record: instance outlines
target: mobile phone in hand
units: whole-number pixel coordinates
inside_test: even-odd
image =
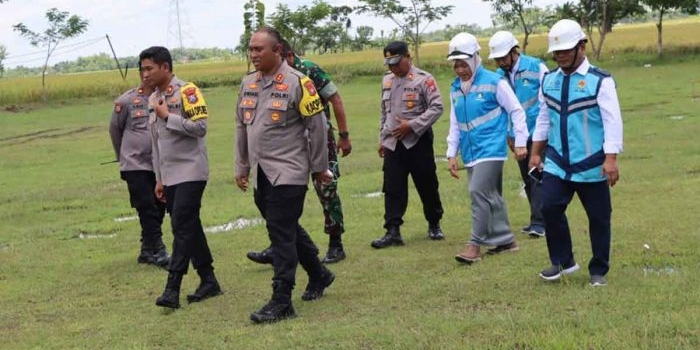
[[[542,183],[543,173],[539,168],[540,167],[532,167],[528,172],[528,176],[538,183]]]

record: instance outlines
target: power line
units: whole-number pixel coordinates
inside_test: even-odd
[[[98,37],[96,38],[90,39],[79,42],[74,43],[67,45],[62,45],[55,49],[51,56],[51,57],[55,57],[64,55],[68,53],[74,52],[84,48],[95,44],[106,39],[103,37]],[[10,65],[19,65],[31,62],[40,61],[46,59],[46,51],[37,51],[37,52],[30,54],[29,53],[20,55],[8,56],[10,59],[5,62],[5,64]],[[21,60],[12,60],[12,58],[25,57],[38,54],[40,53],[44,56],[40,57]]]
[[[104,37],[97,37],[89,39],[69,44],[61,44],[59,47],[62,49],[72,47],[74,46],[83,44],[87,42],[95,42],[104,39]],[[46,50],[40,50],[38,51],[30,52],[21,54],[17,54],[15,55],[11,54],[7,56],[7,59],[15,59],[17,58],[29,56],[41,54],[44,55],[46,52]]]

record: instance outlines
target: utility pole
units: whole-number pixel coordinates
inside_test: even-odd
[[[119,62],[112,44],[110,38],[108,34],[105,35],[109,45],[118,68],[121,76],[124,81],[126,80],[126,74],[122,70]]]

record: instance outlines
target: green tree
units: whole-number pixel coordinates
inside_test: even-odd
[[[239,43],[235,50],[241,54],[246,56],[248,70],[250,70],[250,59],[248,53],[249,42],[253,32],[265,25],[265,5],[259,0],[248,0],[244,5],[243,21],[244,23],[244,30],[239,39]]]
[[[13,30],[19,32],[21,36],[29,39],[32,46],[46,48],[46,57],[42,73],[42,88],[44,102],[47,99],[45,81],[48,64],[51,55],[59,43],[65,39],[75,37],[87,30],[88,25],[88,21],[76,15],[70,16],[70,12],[60,11],[56,8],[52,8],[47,11],[45,15],[49,23],[49,28],[42,32],[36,32],[29,29],[24,23],[20,23],[13,25]]]
[[[446,6],[434,6],[430,0],[408,0],[408,5],[402,5],[403,1],[387,0],[360,0],[363,5],[357,7],[358,13],[371,13],[375,16],[389,19],[395,23],[403,35],[414,48],[416,64],[420,65],[419,47],[420,43],[420,37],[430,23],[443,18],[450,14],[454,6],[450,5]]]
[[[370,26],[359,26],[355,28],[356,36],[352,44],[353,50],[363,50],[367,46],[372,46],[372,36],[374,32],[374,28]]]
[[[532,29],[533,23],[526,20],[525,14],[528,7],[532,5],[532,0],[485,0],[491,4],[491,6],[497,15],[509,24],[517,24],[522,30],[524,34],[524,39],[521,46],[522,51],[526,53],[529,35],[532,33]]]
[[[586,32],[590,44],[596,60],[600,59],[601,54],[606,35],[611,32],[614,25],[624,18],[646,12],[638,0],[579,0],[578,4],[568,2],[556,7],[555,10],[558,18],[569,18],[578,21]],[[593,35],[594,28],[598,31],[598,39],[597,43]]]
[[[5,46],[1,44],[0,45],[0,78],[4,76],[5,68],[3,62],[7,56],[7,50]]]
[[[293,11],[285,4],[278,4],[275,12],[269,16],[268,21],[273,27],[277,29],[284,38],[288,40],[294,51],[302,55],[312,42],[320,36],[327,36],[326,31],[321,28],[321,23],[331,15],[333,7],[322,0],[316,0],[310,7],[306,5],[299,7]],[[315,46],[323,46],[323,43]]]
[[[653,12],[658,12],[658,20],[656,24],[657,30],[657,51],[659,55],[662,55],[663,49],[663,41],[662,37],[663,27],[663,17],[667,12],[675,10],[689,14],[697,14],[700,6],[700,0],[642,0],[643,3],[650,7]]]

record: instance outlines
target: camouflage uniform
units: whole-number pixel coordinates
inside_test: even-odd
[[[313,82],[321,98],[326,116],[327,128],[328,168],[334,173],[334,179],[330,185],[324,186],[320,186],[314,182],[314,186],[318,197],[322,205],[325,219],[324,230],[329,235],[341,234],[345,231],[341,201],[337,191],[337,182],[340,175],[336,142],[333,131],[333,127],[330,120],[330,109],[328,103],[328,98],[338,92],[337,88],[333,83],[329,74],[324,71],[315,63],[307,60],[303,60],[295,56],[294,61],[294,68],[310,78]]]

